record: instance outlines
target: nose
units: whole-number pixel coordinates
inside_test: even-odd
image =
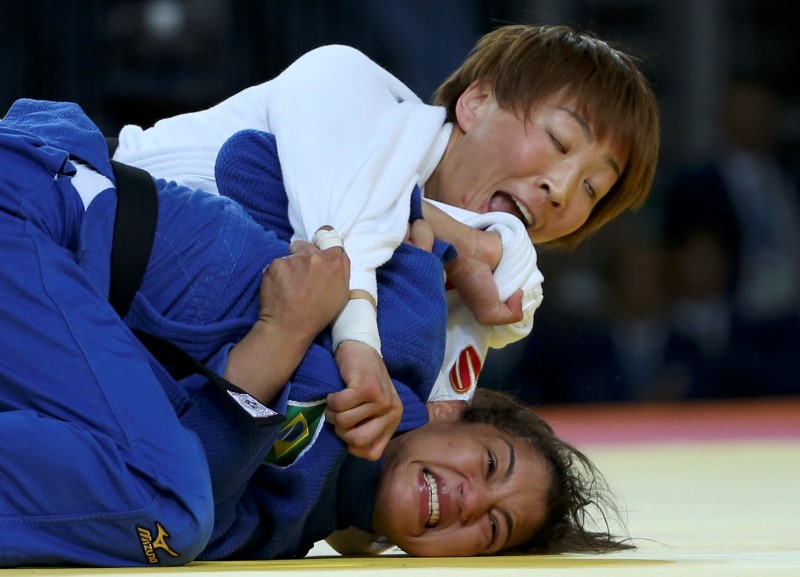
[[[492,506],[490,491],[485,485],[478,483],[465,483],[460,487],[459,504],[461,522],[468,523],[474,521],[482,517]]]
[[[568,167],[563,167],[559,170],[553,170],[547,175],[542,177],[538,184],[541,189],[545,194],[548,202],[552,207],[557,209],[565,206],[568,200],[569,195],[569,191],[573,189],[577,176],[576,171]]]
[[[562,207],[566,204],[567,196],[567,187],[565,184],[566,178],[549,177],[542,180],[540,186],[546,196],[549,205],[556,209]]]

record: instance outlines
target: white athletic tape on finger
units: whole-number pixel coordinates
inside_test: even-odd
[[[336,230],[330,230],[319,229],[315,233],[311,241],[321,250],[325,250],[329,248],[336,247],[344,249],[343,240]]]
[[[353,340],[361,342],[370,346],[381,355],[381,342],[378,330],[376,310],[369,300],[357,298],[349,301],[333,322],[332,331],[333,349],[335,350],[342,341]]]

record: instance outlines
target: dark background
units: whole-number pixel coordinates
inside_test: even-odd
[[[426,99],[482,34],[502,23],[563,23],[592,32],[639,57],[660,101],[663,131],[661,164],[649,204],[635,215],[619,219],[572,253],[540,251],[540,266],[546,278],[544,306],[537,312],[533,335],[523,342],[492,353],[482,376],[482,385],[513,391],[532,403],[667,400],[800,394],[800,195],[796,179],[800,144],[800,36],[792,18],[800,3],[793,0],[283,0],[25,0],[0,6],[0,112],[19,97],[77,101],[108,135],[127,123],[147,125],[164,116],[206,107],[249,85],[270,79],[306,50],[327,43],[346,43],[360,48]],[[780,169],[778,177],[745,187],[746,175],[733,179],[755,209],[734,209],[718,167],[750,166],[726,155],[733,143]],[[761,234],[747,230],[759,205],[773,208],[762,217]],[[725,117],[730,87],[738,87],[738,108]],[[757,283],[754,270],[774,257],[777,264]]]

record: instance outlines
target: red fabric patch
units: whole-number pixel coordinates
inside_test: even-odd
[[[468,346],[461,351],[457,360],[451,369],[449,374],[451,386],[456,393],[462,394],[470,390],[476,383],[482,367],[481,360],[476,350],[472,346]]]

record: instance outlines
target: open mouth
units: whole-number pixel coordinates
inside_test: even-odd
[[[433,475],[427,471],[423,471],[424,480],[426,484],[429,493],[428,508],[428,516],[425,525],[428,528],[432,528],[436,526],[440,519],[439,494],[437,481]]]
[[[523,223],[527,227],[531,226],[534,220],[533,216],[524,204],[506,192],[498,190],[493,194],[490,204],[490,210],[505,212],[517,216]]]

